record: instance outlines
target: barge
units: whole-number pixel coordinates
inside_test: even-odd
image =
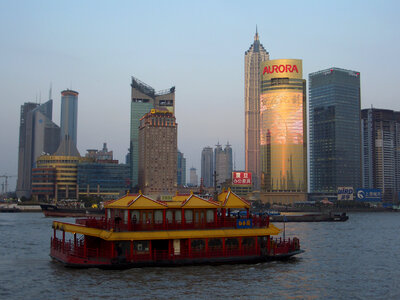
[[[104,216],[105,211],[103,210],[105,209],[93,208],[77,207],[61,205],[53,204],[45,204],[41,203],[40,207],[43,213],[46,217],[76,217],[97,216],[99,217]]]
[[[206,264],[251,263],[287,259],[302,252],[298,238],[282,239],[279,235],[281,230],[269,222],[269,217],[253,216],[249,212],[250,204],[229,190],[219,194],[216,201],[192,194],[174,196],[172,201],[158,201],[142,194],[128,194],[119,199],[105,204],[105,216],[100,218],[90,217],[76,220],[75,224],[57,221],[53,221],[53,233],[50,246],[50,256],[56,261],[70,267],[87,268],[91,267],[117,269],[150,266],[172,266]],[[229,212],[235,209],[246,209],[246,216],[233,217]]]

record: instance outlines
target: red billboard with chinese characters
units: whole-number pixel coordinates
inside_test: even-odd
[[[235,185],[251,185],[252,183],[252,174],[249,172],[232,172],[232,184]]]

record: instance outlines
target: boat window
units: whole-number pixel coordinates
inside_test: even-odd
[[[244,237],[242,240],[242,246],[246,248],[250,248],[254,247],[254,238],[252,237]]]
[[[138,252],[148,252],[149,250],[149,241],[134,241],[134,249]]]
[[[153,217],[152,211],[143,211],[142,214],[142,223],[148,223],[148,224],[152,223]]]
[[[185,210],[185,222],[188,223],[192,223],[193,221],[193,210]]]
[[[154,215],[154,219],[156,224],[157,223],[159,224],[163,222],[163,214],[162,210],[155,210]]]
[[[214,210],[210,209],[208,209],[206,215],[207,222],[214,222]]]
[[[134,223],[138,223],[139,221],[139,217],[140,215],[139,210],[133,210],[131,213],[131,218],[133,222]]]
[[[237,238],[227,238],[225,242],[226,248],[231,249],[237,249],[239,247],[239,243]]]
[[[166,213],[166,218],[168,223],[172,223],[173,221],[173,215],[171,210],[167,210]]]
[[[202,239],[193,239],[195,240],[191,240],[191,249],[195,251],[203,251],[201,250],[205,249],[205,241]]]
[[[124,210],[124,216],[123,220],[124,218],[124,223],[127,224],[128,222],[128,210]]]
[[[175,221],[179,223],[181,222],[181,212],[180,210],[176,210],[175,213]]]
[[[209,249],[214,250],[218,249],[222,249],[222,240],[218,238],[214,238],[216,239],[209,239],[208,244]]]
[[[111,219],[111,209],[108,208],[107,211],[107,219]]]

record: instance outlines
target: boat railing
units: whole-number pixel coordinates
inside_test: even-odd
[[[117,231],[148,231],[171,230],[211,229],[224,228],[237,228],[238,220],[246,220],[248,219],[239,219],[232,217],[218,217],[217,220],[208,221],[204,220],[200,221],[187,221],[183,222],[180,220],[165,220],[165,222],[161,221],[148,220],[145,222],[140,222],[132,220],[131,222],[128,221],[112,219],[89,217],[90,218],[76,219],[76,223],[87,227],[94,228]],[[251,220],[251,228],[262,228],[269,225],[269,217],[253,216],[249,220]]]
[[[296,251],[300,249],[300,246],[299,239],[295,237],[296,238],[281,239],[283,238],[271,238],[269,247],[270,251],[270,254],[276,255],[279,254],[284,254]]]
[[[112,259],[126,260],[132,262],[138,262],[160,260],[171,260],[193,258],[231,257],[236,256],[241,256],[258,255],[260,251],[260,247],[247,247],[243,245],[240,247],[226,247],[225,249],[215,247],[191,249],[181,249],[177,252],[174,252],[174,249],[164,250],[153,249],[152,251],[143,252],[139,252],[135,250],[131,251],[127,250],[123,253],[118,254],[117,250],[112,251],[86,247],[79,242],[75,245],[72,240],[64,240],[56,238],[51,238],[51,249],[66,256],[86,259],[94,261],[106,261]]]

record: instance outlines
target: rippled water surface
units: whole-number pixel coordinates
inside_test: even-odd
[[[53,219],[44,217],[41,213],[0,213],[0,299],[175,299],[179,298],[192,299],[238,298],[245,299],[400,299],[400,213],[351,213],[349,221],[341,223],[286,223],[286,237],[298,236],[305,253],[287,262],[277,262],[248,265],[204,266],[167,268],[145,268],[116,271],[93,269],[78,270],[65,268],[58,263],[50,261],[49,252],[50,238],[52,233],[51,224]],[[282,223],[275,223],[282,228]]]

